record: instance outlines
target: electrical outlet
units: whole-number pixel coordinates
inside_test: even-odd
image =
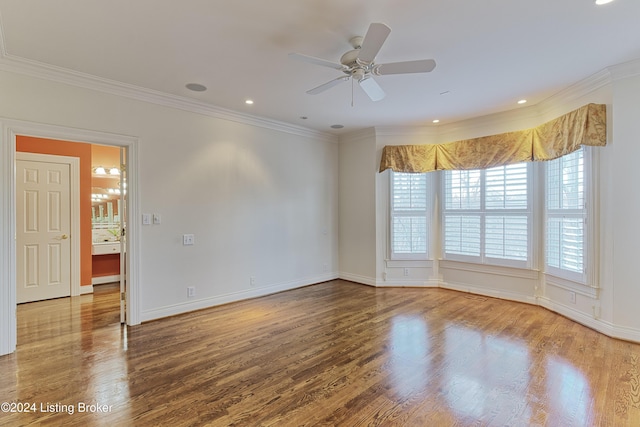
[[[255,276],[251,276],[250,279],[250,284],[252,287],[256,285],[256,280]]]
[[[196,293],[195,287],[191,286],[189,287],[187,287],[187,297],[195,297]]]
[[[328,271],[328,265],[329,264],[325,263],[323,265],[323,271],[326,272]]]
[[[572,291],[570,291],[569,294],[569,299],[571,303],[575,304],[576,302],[576,293]]]
[[[404,271],[403,272],[404,276],[409,276],[409,268],[404,268]]]

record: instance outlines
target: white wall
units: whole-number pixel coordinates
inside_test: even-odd
[[[340,224],[339,229],[340,277],[361,283],[375,285],[376,279],[376,192],[375,183],[376,153],[375,134],[371,130],[348,135],[341,140],[339,155],[339,173],[340,179],[339,202]]]
[[[240,117],[201,114],[131,98],[0,70],[0,118],[11,119],[139,137],[139,212],[161,214],[162,224],[140,227],[139,267],[140,315],[142,321],[225,302],[309,284],[338,277],[338,145],[334,137],[278,123],[246,120]],[[195,246],[182,246],[182,234],[195,234]],[[196,298],[187,298],[187,286],[196,286]],[[5,178],[9,173],[5,164],[0,172]],[[3,193],[3,203],[9,203],[8,196]],[[255,284],[251,286],[250,277],[255,277]]]
[[[618,80],[614,83],[613,98],[613,114],[614,118],[613,139],[611,147],[611,168],[603,173],[611,175],[612,187],[609,217],[613,225],[613,257],[611,266],[613,281],[613,301],[612,324],[640,330],[639,306],[640,302],[640,221],[640,192],[638,188],[640,178],[640,75],[635,77]]]

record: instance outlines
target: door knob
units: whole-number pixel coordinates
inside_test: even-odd
[[[66,234],[63,234],[61,237],[61,239],[65,240],[69,238],[70,237]]]

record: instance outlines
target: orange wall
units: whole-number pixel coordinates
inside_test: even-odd
[[[120,147],[99,145],[93,144],[95,145],[91,145],[92,165],[95,166],[102,166],[106,168],[116,167],[120,168]]]
[[[92,271],[93,277],[120,275],[120,254],[106,254],[100,255],[93,256],[93,264]]]
[[[80,143],[23,136],[17,136],[16,141],[16,151],[76,157],[80,158],[80,239],[81,285],[84,286],[91,285],[92,280],[92,235],[91,212],[91,181],[92,177],[91,164],[91,144],[85,143]]]

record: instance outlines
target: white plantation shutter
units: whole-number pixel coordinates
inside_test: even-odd
[[[445,209],[480,209],[481,205],[481,170],[476,170],[458,171],[454,170],[445,172],[445,187],[447,190],[445,193]]]
[[[445,258],[451,259],[521,267],[530,267],[531,204],[530,199],[530,164],[521,163],[482,170],[460,171],[444,171],[444,180],[443,243]]]
[[[459,171],[445,171],[444,180],[445,190],[444,194],[445,206],[444,225],[444,254],[453,254],[466,257],[479,257],[481,253],[481,218],[478,213],[481,207],[481,170],[471,170]]]
[[[486,209],[526,209],[528,205],[528,171],[527,164],[523,163],[497,167],[485,170],[485,189]]]
[[[485,257],[492,258],[527,262],[529,255],[529,225],[528,170],[528,165],[524,163],[510,165],[492,168],[485,171],[485,207],[487,214],[485,221]],[[493,210],[501,212],[494,215]]]
[[[428,206],[429,174],[403,173],[391,172],[391,259],[409,259],[413,258],[426,259],[428,251],[429,211]]]
[[[490,258],[521,261],[526,262],[528,258],[528,251],[529,243],[528,239],[529,229],[529,215],[487,215],[485,221],[485,257]]]
[[[547,163],[546,176],[546,231],[545,260],[547,272],[565,278],[581,282],[585,282],[585,250],[586,240],[585,236],[587,215],[587,207],[585,199],[585,164],[584,149],[579,150]]]
[[[444,217],[445,239],[444,245],[445,253],[452,254],[475,257],[479,257],[481,253],[481,219],[480,215],[459,215],[451,214]]]

